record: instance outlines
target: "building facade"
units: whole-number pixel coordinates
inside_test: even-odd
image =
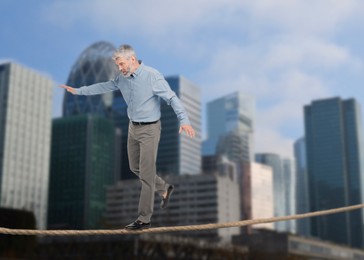
[[[71,70],[66,84],[76,88],[110,80],[116,77],[118,73],[117,67],[112,59],[112,55],[116,49],[113,45],[107,42],[96,42],[83,51],[76,61]],[[101,95],[87,96],[74,95],[66,91],[65,92],[63,103],[63,117],[74,115],[85,114],[97,114],[112,117],[115,112],[114,95],[118,95],[116,92],[112,92]]]
[[[282,160],[280,156],[276,154],[270,153],[260,153],[255,155],[255,161],[262,164],[267,165],[271,167],[273,171],[273,188],[274,210],[274,216],[283,216],[287,215],[286,202],[288,198],[286,198],[286,185],[284,177],[284,172]],[[286,223],[280,222],[275,222],[275,229],[278,231],[288,231],[287,228]]]
[[[165,78],[172,89],[180,99],[189,117],[191,124],[195,130],[196,135],[193,139],[184,134],[179,134],[179,130],[180,124],[177,117],[172,108],[164,102],[162,102],[161,109],[161,118],[162,128],[157,161],[157,169],[160,174],[170,174],[174,175],[193,174],[201,173],[201,104],[200,89],[185,78],[181,76],[170,76]]]
[[[266,165],[253,162],[249,163],[244,163],[244,174],[240,184],[241,195],[241,201],[242,219],[257,219],[270,218],[274,216],[273,182],[273,172],[271,167]],[[251,226],[246,227],[248,228],[243,229],[244,233],[252,233],[252,229],[255,228],[274,229],[274,223],[264,223]]]
[[[363,132],[360,107],[355,99],[351,99],[343,100],[337,97],[313,101],[304,107],[305,123],[305,132],[307,152],[307,160],[309,183],[309,197],[310,211],[315,211],[363,203],[363,189],[364,185],[363,164]],[[311,234],[322,239],[357,247],[363,247],[363,210],[357,210],[355,211],[347,212],[314,218],[311,219]]]
[[[288,158],[283,158],[282,160],[283,168],[285,192],[285,199],[286,197],[285,204],[285,215],[292,215],[296,214],[296,202],[295,191],[296,185],[295,187],[296,181],[294,171],[294,161]],[[296,223],[295,219],[290,221],[285,221],[284,223],[286,226],[285,230],[292,233],[296,233]]]
[[[50,149],[51,127],[52,95],[54,83],[50,78],[16,63],[5,63],[0,65],[0,206],[15,209],[24,209],[34,212],[38,228],[42,229],[46,228],[47,212],[49,167]]]
[[[112,121],[102,117],[89,115],[78,115],[55,119],[53,120],[52,143],[51,172],[49,190],[48,225],[49,229],[95,229],[104,227],[104,213],[106,202],[105,196],[106,190],[106,186],[110,185],[118,179],[115,173],[115,166],[114,155],[116,143],[115,140],[119,138]]]
[[[126,145],[127,141],[128,121],[126,109],[127,107],[121,94],[119,91],[110,92],[100,95],[85,96],[79,95],[74,95],[65,91],[63,103],[63,117],[67,117],[77,115],[88,115],[86,114],[96,115],[110,119],[122,134],[117,142],[119,143],[120,153],[115,154],[121,157],[115,159],[120,162],[118,179],[125,178],[129,178],[133,175],[129,168]],[[82,52],[72,67],[66,83],[68,85],[77,88],[101,82],[109,81],[117,76],[119,72],[112,58],[113,53],[117,49],[110,43],[102,41],[91,45]]]
[[[306,153],[306,149],[305,138],[303,137],[299,139],[294,143],[294,153],[296,164],[296,191],[295,195],[296,203],[296,213],[299,214],[308,213],[310,209],[309,208],[309,200],[308,179],[307,166]],[[296,231],[298,235],[305,236],[310,236],[310,219],[300,219],[296,221]]]
[[[221,144],[221,139],[230,135],[230,137],[235,135],[239,136],[241,147],[238,152],[242,154],[239,157],[239,161],[246,162],[253,161],[253,136],[254,128],[255,106],[255,102],[253,98],[238,92],[233,93],[207,103],[207,138],[203,144],[203,154],[204,156],[217,154],[217,148],[222,149]],[[218,145],[220,141],[220,146]]]

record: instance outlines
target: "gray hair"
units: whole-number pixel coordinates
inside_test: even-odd
[[[129,45],[125,44],[123,44],[115,51],[112,57],[113,60],[115,60],[120,57],[129,58],[133,56],[137,59],[136,53],[133,48]]]

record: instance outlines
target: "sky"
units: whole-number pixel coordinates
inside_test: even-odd
[[[175,75],[183,76],[200,88],[202,99],[202,136],[206,138],[206,103],[220,97],[238,91],[254,97],[256,105],[256,121],[254,137],[255,151],[276,153],[293,159],[293,142],[304,135],[303,106],[309,104],[314,100],[333,97],[354,98],[364,107],[364,0],[256,0],[252,1],[238,0],[202,0],[198,1],[136,0],[131,1],[109,0],[32,0],[26,1],[0,0],[0,62],[13,61],[40,72],[54,80],[56,85],[65,83],[72,66],[84,50],[95,42],[108,41],[116,47],[124,43],[131,44],[145,64],[154,67],[166,76]],[[55,85],[53,100],[53,117],[60,117],[64,91]]]

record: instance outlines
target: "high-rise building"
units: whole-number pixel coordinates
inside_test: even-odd
[[[157,161],[157,170],[162,174],[182,175],[185,174],[197,174],[201,172],[201,101],[199,88],[181,76],[170,76],[165,78],[172,89],[180,99],[187,113],[191,123],[196,132],[196,136],[193,139],[184,134],[179,134],[179,130],[180,124],[177,117],[172,108],[164,102],[162,102],[161,109],[161,118],[162,128]]]
[[[66,85],[78,88],[80,87],[110,80],[116,77],[118,73],[117,67],[112,59],[112,55],[116,49],[113,45],[107,42],[96,42],[83,51],[73,66],[70,72]],[[113,96],[120,96],[120,92],[111,92],[101,95],[86,96],[74,95],[68,92],[65,92],[63,104],[63,116],[66,116],[82,114],[96,114],[111,117],[113,112],[117,112],[121,113],[121,111],[113,111],[116,105],[113,99],[118,97]]]
[[[237,129],[236,129],[231,132],[227,133],[221,135],[216,145],[216,149],[215,152],[217,156],[225,156],[231,160],[239,164],[241,162],[246,158],[246,149],[244,137],[239,133]]]
[[[342,100],[340,97],[331,98],[313,101],[311,104],[304,107],[305,123],[305,132],[307,152],[307,161],[309,181],[309,189],[310,211],[315,211],[363,203],[363,190],[364,184],[363,165],[363,132],[360,107],[355,99]],[[311,235],[339,243],[350,245],[356,247],[363,247],[363,209],[347,212],[323,216],[311,219]]]
[[[89,114],[98,115],[109,119],[113,121],[116,128],[119,128],[122,134],[120,140],[116,140],[119,144],[121,152],[117,153],[120,158],[116,158],[120,163],[120,167],[119,178],[126,178],[133,175],[130,171],[128,162],[126,145],[127,141],[128,124],[129,122],[126,110],[127,106],[120,92],[120,91],[109,92],[101,95],[84,96],[80,95],[74,95],[65,91],[63,103],[63,116],[66,117],[76,115]],[[76,88],[110,80],[116,77],[119,72],[112,58],[113,53],[117,49],[110,43],[102,41],[93,44],[83,51],[76,61],[71,70],[66,84]]]
[[[294,153],[296,164],[296,191],[295,195],[296,201],[296,213],[298,214],[309,213],[309,200],[308,195],[309,197],[307,169],[306,150],[305,138],[303,137],[299,139],[294,143]],[[302,219],[296,220],[296,230],[298,235],[305,236],[310,236],[310,220],[306,218]]]
[[[91,115],[80,115],[61,118],[53,119],[52,142],[51,171],[49,190],[49,198],[48,227],[52,229],[56,228],[69,229],[94,229],[103,227],[104,221],[103,216],[106,203],[105,198],[106,186],[110,185],[115,182],[117,178],[114,171],[115,167],[114,155],[116,143],[114,140],[119,138],[118,134],[112,121],[103,117]]]
[[[155,200],[154,213],[151,221],[153,226],[170,226],[193,225],[212,223],[220,223],[236,221],[240,220],[239,193],[238,184],[227,175],[223,176],[211,174],[206,175],[200,174],[198,175],[168,175],[166,180],[175,185],[175,191],[172,196],[168,207],[162,210],[159,208],[160,197],[156,196]],[[119,228],[136,219],[137,216],[140,184],[139,180],[125,180],[108,187],[107,192],[107,206],[106,219],[110,227]],[[233,227],[231,228],[195,231],[191,232],[178,232],[179,235],[202,238],[210,240],[220,240],[226,242],[230,242],[232,236],[239,234],[239,227]]]
[[[252,163],[244,163],[244,174],[240,184],[241,204],[242,219],[255,219],[270,218],[274,216],[274,208],[273,185],[273,172],[271,167],[260,163],[250,162]],[[252,228],[257,228],[274,229],[274,223],[264,223],[245,227],[241,230],[245,230],[244,233],[251,233]]]
[[[23,209],[31,211],[35,214],[38,228],[42,229],[46,228],[47,213],[49,166],[51,127],[52,95],[54,83],[50,78],[30,69],[18,64],[12,63],[5,63],[0,65],[0,206],[17,209]]]
[[[232,156],[240,158],[239,161],[245,162],[249,162],[253,161],[253,143],[254,121],[254,99],[251,97],[238,92],[235,92],[231,94],[212,101],[207,104],[207,139],[203,144],[203,154],[204,156],[217,154],[218,145],[225,136],[230,135],[229,141],[236,135],[239,137],[241,145],[241,149],[236,150],[236,154],[232,151],[228,152],[229,156],[229,159],[233,160]],[[220,144],[220,150],[222,149]]]
[[[296,211],[295,187],[296,182],[294,173],[293,171],[294,163],[291,159],[285,158],[283,158],[282,161],[283,173],[284,177],[285,195],[286,200],[285,201],[285,215],[294,215]],[[286,226],[285,230],[292,233],[296,233],[296,221],[294,220],[289,220],[291,221],[287,221],[283,222]]]
[[[259,163],[267,165],[271,167],[273,171],[273,188],[274,210],[274,216],[276,217],[287,216],[286,201],[287,201],[286,194],[286,189],[285,185],[286,185],[284,178],[284,172],[282,160],[280,156],[276,154],[270,153],[259,153],[255,155],[255,161]],[[285,222],[275,222],[275,230],[284,232],[288,231]]]

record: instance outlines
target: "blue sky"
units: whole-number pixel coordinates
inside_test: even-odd
[[[238,90],[254,97],[256,101],[255,151],[260,152],[273,152],[292,157],[292,143],[303,134],[303,106],[316,99],[338,96],[345,98],[355,97],[364,107],[364,17],[364,0],[257,0],[253,1],[235,0],[168,1],[164,0],[147,1],[143,0],[124,1],[112,0],[68,0],[26,1],[0,0],[0,61],[11,60],[44,73],[60,84],[66,81],[71,67],[83,50],[98,41],[107,41],[118,47],[122,43],[128,43],[134,46],[140,58],[148,65],[155,67],[166,76],[180,74],[201,88],[203,109],[207,102]],[[60,115],[63,91],[55,87],[53,111],[54,118]]]

